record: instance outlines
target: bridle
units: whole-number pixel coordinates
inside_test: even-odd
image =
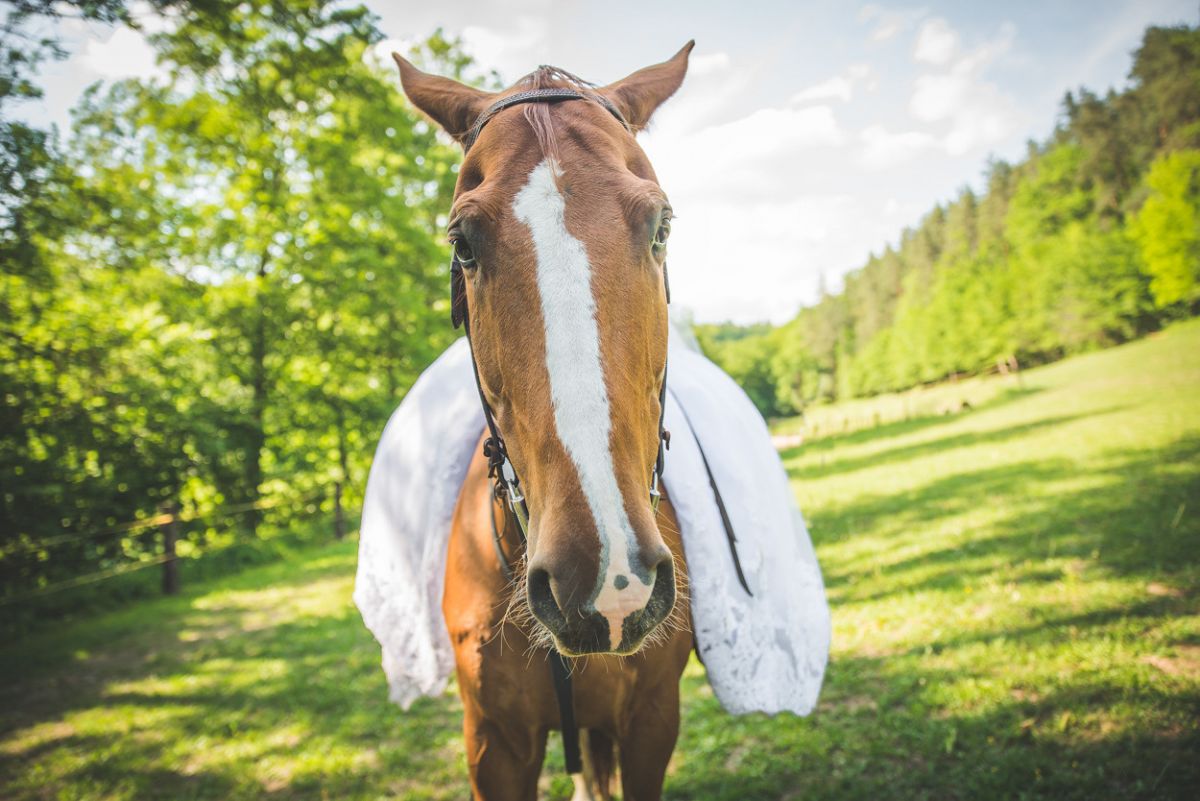
[[[527,549],[529,537],[529,512],[520,482],[495,419],[494,413],[484,394],[472,340],[464,267],[456,254],[452,258],[450,274],[451,320],[455,328],[462,327],[467,340],[475,383],[488,429],[488,435],[483,444],[483,453],[488,461],[488,474],[494,483],[494,500],[506,505],[517,522],[523,548]],[[597,102],[612,114],[632,136],[632,127],[613,103],[597,93],[586,93],[570,88],[543,88],[523,91],[502,98],[481,113],[462,141],[465,154],[475,142],[486,123],[502,110],[525,103],[546,103],[570,100],[585,100]],[[553,686],[560,715],[565,765],[568,774],[580,774],[582,767],[578,730],[575,722],[571,669],[566,660],[557,650],[551,649],[549,662]],[[660,487],[670,435],[664,426],[667,386],[665,366],[659,393],[660,408],[658,450],[649,488],[650,504],[657,515],[661,501]],[[502,571],[511,584],[514,577],[513,570],[501,544],[501,530],[496,524],[494,502],[491,517],[493,542]],[[663,275],[667,303],[671,301],[665,261]]]
[[[464,265],[455,254],[451,264],[451,321],[455,328],[462,327],[467,340],[475,382],[488,429],[488,436],[483,443],[483,452],[488,461],[488,476],[494,481],[494,498],[507,505],[518,524],[523,544],[528,542],[529,512],[520,482],[495,419],[494,413],[484,394],[472,341]],[[502,98],[481,113],[463,139],[464,155],[475,142],[486,123],[501,111],[520,104],[560,102],[566,100],[586,100],[598,103],[613,115],[632,136],[633,129],[615,105],[598,93],[586,93],[570,88],[563,87],[525,90]],[[661,481],[665,466],[665,451],[669,447],[670,433],[664,426],[667,386],[667,376],[665,366],[659,393],[660,408],[658,448],[649,488],[649,496],[652,508],[657,514],[661,501]],[[500,533],[493,522],[494,540],[506,575],[511,579],[511,569],[500,545]],[[670,288],[664,261],[663,275],[666,298],[670,303]]]
[[[468,344],[474,379],[488,430],[482,451],[488,461],[488,474],[495,484],[491,518],[493,541],[501,569],[511,584],[514,577],[513,570],[501,544],[501,531],[495,520],[495,500],[506,505],[517,522],[523,548],[528,548],[529,520],[528,506],[491,407],[484,394],[472,341],[464,266],[455,252],[450,269],[451,319],[454,328],[462,327]],[[594,101],[612,114],[632,136],[633,129],[618,108],[602,95],[564,87],[525,90],[502,98],[481,113],[462,140],[464,155],[474,144],[487,122],[504,109],[527,103],[546,103],[576,100]],[[549,662],[553,686],[560,715],[565,767],[568,774],[580,774],[582,770],[581,752],[574,711],[571,669],[565,657],[555,649],[551,649]],[[670,433],[664,426],[667,390],[667,375],[665,365],[659,395],[660,406],[658,448],[649,488],[651,506],[657,515],[661,501],[661,483],[665,465],[665,454],[670,442]],[[737,556],[732,528],[714,479],[705,458],[705,465],[728,536],[739,579],[749,593]],[[670,289],[666,265],[664,261],[663,278],[666,300],[670,304]]]
[[[612,114],[631,135],[635,132],[615,104],[599,93],[586,93],[567,87],[549,87],[526,90],[509,95],[495,102],[479,115],[463,139],[462,144],[465,154],[475,142],[485,125],[499,112],[516,105],[537,102],[555,102],[563,100],[581,99],[596,102]]]

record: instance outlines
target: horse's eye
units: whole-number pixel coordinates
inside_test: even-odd
[[[469,242],[462,236],[454,236],[451,240],[454,256],[462,266],[470,266],[474,264],[476,258],[471,247]]]
[[[671,231],[671,224],[669,218],[664,217],[661,221],[655,233],[652,246],[655,252],[661,252],[665,247]]]

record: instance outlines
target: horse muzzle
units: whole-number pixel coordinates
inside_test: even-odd
[[[636,578],[628,579],[626,585],[616,592],[603,592],[593,600],[579,602],[556,581],[549,570],[538,566],[535,559],[528,572],[527,596],[530,609],[536,619],[551,633],[558,651],[568,656],[607,653],[627,655],[637,652],[651,633],[669,617],[676,601],[675,568],[671,555],[663,548],[664,555],[649,572],[650,582],[648,586]]]

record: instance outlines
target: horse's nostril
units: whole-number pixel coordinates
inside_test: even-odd
[[[674,572],[675,568],[674,560],[670,552],[664,549],[665,554],[656,565],[654,571],[654,589],[661,592],[660,584],[669,584],[673,589],[675,578]]]
[[[531,603],[538,602],[553,602],[552,592],[550,586],[549,574],[546,570],[534,568],[529,571],[527,579],[528,594]]]
[[[644,564],[650,565],[650,575],[657,577],[657,574],[664,569],[673,571],[673,558],[671,553],[665,545],[661,545],[648,554]]]
[[[527,596],[530,607],[536,616],[548,625],[565,623],[565,617],[554,595],[551,585],[550,575],[545,569],[531,568],[527,577]]]

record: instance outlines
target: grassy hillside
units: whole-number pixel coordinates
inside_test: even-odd
[[[685,676],[685,727],[668,782],[668,797],[683,799],[833,798],[1193,798],[1200,783],[1200,422],[1200,323],[1192,322],[1146,340],[1025,373],[1022,385],[998,382],[979,389],[971,410],[956,415],[919,418],[817,439],[783,454],[823,562],[835,623],[833,659],[819,712],[811,718],[731,718],[721,712],[695,663]],[[350,543],[296,553],[283,563],[190,589],[184,597],[150,602],[4,646],[0,653],[0,796],[7,799],[466,798],[457,700],[450,693],[401,713],[387,703],[376,647],[350,603],[355,546]],[[567,795],[556,749],[544,782],[550,798]],[[874,419],[871,409],[855,408],[855,419]]]

